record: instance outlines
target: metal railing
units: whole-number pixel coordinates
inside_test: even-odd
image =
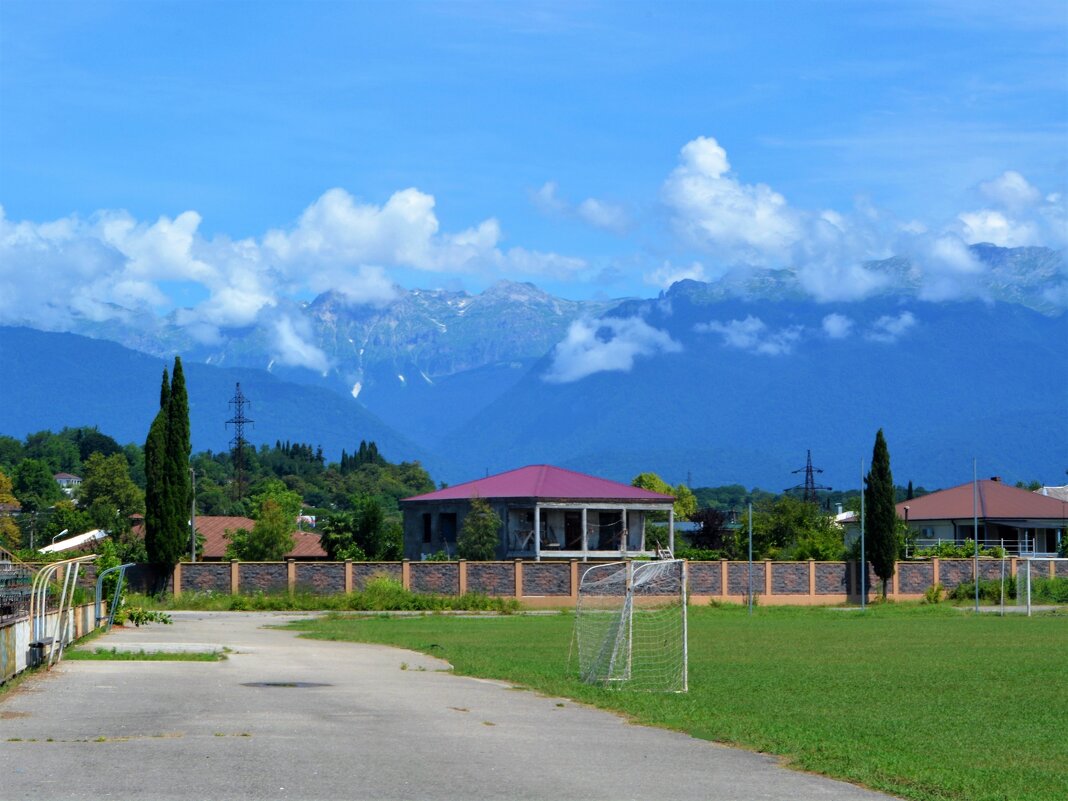
[[[49,668],[61,658],[66,639],[62,634],[66,625],[67,614],[70,608],[79,572],[82,564],[96,559],[95,553],[48,564],[41,568],[34,578],[30,596],[31,640],[30,645],[35,664],[40,664],[45,661],[46,647],[47,643],[47,664]],[[64,571],[64,577],[51,638],[48,637],[48,614],[47,603],[49,588],[53,578],[62,567]]]

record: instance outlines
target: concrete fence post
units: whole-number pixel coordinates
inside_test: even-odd
[[[179,597],[182,593],[182,572],[183,564],[180,562],[175,565],[172,578],[172,582],[173,586],[172,591],[174,597]]]
[[[726,598],[728,594],[729,584],[729,563],[727,559],[720,559],[720,571],[721,597]]]
[[[239,568],[239,564],[238,560],[231,560],[230,565],[230,593],[234,595],[238,594],[240,589]]]
[[[764,560],[764,595],[770,599],[772,592],[772,560]]]
[[[294,559],[287,559],[287,585],[288,591],[291,595],[295,591],[296,585],[296,563]]]
[[[940,557],[932,557],[932,587],[940,582]]]
[[[514,562],[514,581],[515,587],[514,594],[516,599],[521,599],[523,596],[523,564],[522,560],[517,558]]]
[[[894,566],[894,572],[892,578],[892,588],[891,592],[893,597],[896,599],[899,594],[899,588],[900,562],[895,561]]]
[[[410,590],[411,586],[411,564],[409,559],[403,559],[401,565],[401,580],[403,589]]]
[[[577,605],[579,590],[579,562],[573,558],[570,562],[570,598],[573,604]]]
[[[461,597],[467,593],[467,566],[468,564],[466,559],[460,559],[458,562],[458,592]]]
[[[351,594],[353,591],[353,564],[351,559],[346,559],[344,562],[344,590],[345,594]]]
[[[815,559],[808,559],[808,592],[810,599],[814,599],[816,595],[816,574]]]

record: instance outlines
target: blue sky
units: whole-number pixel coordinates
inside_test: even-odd
[[[979,241],[1063,248],[1068,238],[1068,7],[1062,2],[346,3],[51,2],[0,2],[0,287],[0,322],[36,321],[62,329],[73,314],[104,320],[115,305],[161,313],[186,305],[181,321],[208,328],[246,323],[281,301],[336,287],[357,303],[385,301],[394,286],[481,289],[499,277],[530,281],[564,297],[652,295],[680,276],[710,280],[755,267],[793,268],[816,300],[860,300],[874,289],[862,262],[902,252],[914,258],[928,278],[928,301],[964,296],[975,268],[964,247]],[[57,298],[53,272],[71,292]]]

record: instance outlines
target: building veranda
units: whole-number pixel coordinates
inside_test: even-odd
[[[502,520],[497,558],[572,559],[614,559],[655,555],[659,549],[674,550],[674,497],[549,465],[532,465],[475,480],[400,501],[404,516],[404,552],[407,559],[418,560],[442,551],[455,558],[457,539],[475,496],[487,502]],[[667,521],[667,534],[664,542],[649,541],[646,524],[654,513]]]

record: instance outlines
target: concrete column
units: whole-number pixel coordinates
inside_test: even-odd
[[[899,563],[895,561],[894,568],[894,573],[892,577],[892,587],[891,591],[894,598],[896,599],[899,594]]]
[[[172,591],[174,596],[177,597],[182,594],[182,563],[180,562],[175,565],[172,579],[173,587]]]
[[[467,559],[460,559],[458,562],[458,589],[459,595],[464,596],[467,592]]]
[[[570,562],[570,597],[573,604],[577,604],[579,592],[579,562],[573,559]]]
[[[627,522],[628,524],[628,518],[627,511],[624,507],[621,511],[621,524],[622,530],[620,534],[620,550],[621,548],[623,558],[626,558],[628,547],[629,532]]]
[[[674,512],[673,507],[669,510],[669,541],[668,546],[673,556],[674,554],[675,547],[674,542]]]
[[[231,560],[230,567],[230,591],[233,596],[239,593],[240,586],[239,575],[239,562],[236,560]]]
[[[816,595],[816,574],[815,559],[808,559],[808,580],[809,594],[810,598],[814,598]]]
[[[287,582],[288,590],[291,594],[295,591],[296,583],[296,565],[295,560],[289,559],[287,562]]]
[[[940,557],[932,557],[933,574],[932,577],[932,585],[940,583]]]
[[[521,559],[517,558],[514,562],[514,580],[515,586],[514,595],[516,599],[521,599],[523,596],[523,563]]]
[[[772,560],[764,560],[764,595],[769,598],[772,594],[772,575],[771,571],[772,565]]]
[[[410,590],[411,586],[411,569],[410,560],[403,558],[401,566],[401,577],[402,585],[405,590]]]
[[[725,559],[720,559],[721,593],[721,597],[725,598],[728,594],[729,582],[729,562]]]
[[[587,561],[589,548],[588,537],[588,512],[587,508],[583,507],[582,512],[582,541],[583,561]]]
[[[353,564],[351,559],[346,559],[344,563],[344,592],[350,595],[353,591]]]
[[[535,503],[534,514],[534,533],[535,555],[535,560],[540,562],[541,554],[541,530],[540,507]]]

